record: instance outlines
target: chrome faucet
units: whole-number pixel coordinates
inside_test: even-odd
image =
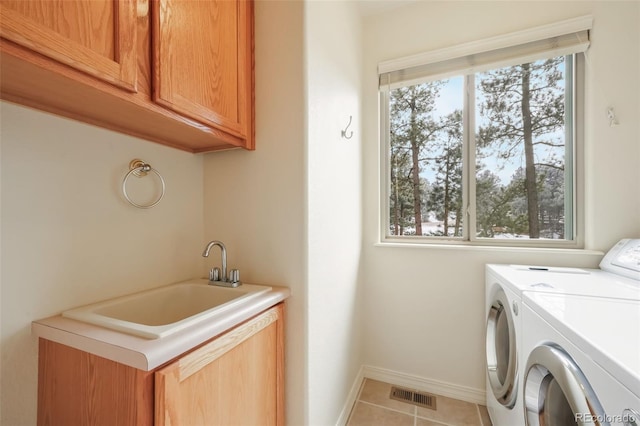
[[[232,269],[230,275],[227,274],[227,254],[225,246],[221,241],[214,240],[209,242],[202,254],[203,257],[209,257],[210,252],[213,247],[216,246],[220,247],[221,253],[222,270],[216,267],[212,268],[209,273],[209,280],[211,285],[218,285],[228,287],[237,287],[242,284],[239,279],[239,271],[236,269]]]

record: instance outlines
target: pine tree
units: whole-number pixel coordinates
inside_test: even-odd
[[[524,154],[525,165],[524,188],[527,204],[527,215],[529,238],[540,238],[540,215],[536,150],[536,145],[546,145],[552,147],[564,146],[564,142],[553,135],[564,128],[564,82],[562,68],[564,57],[557,57],[542,61],[499,69],[481,74],[479,88],[484,98],[480,111],[482,117],[488,120],[488,124],[480,128],[478,142],[480,148],[492,147],[495,151],[495,156],[506,160]]]
[[[424,182],[420,175],[422,171],[421,158],[429,143],[433,141],[441,127],[434,119],[432,115],[440,88],[444,82],[440,81],[395,89],[390,94],[390,136],[391,178],[390,210],[393,231],[397,234],[403,227],[402,223],[405,219],[405,207],[412,207],[412,218],[415,228],[415,235],[423,235],[422,225],[423,219],[423,192]],[[410,199],[404,199],[408,194]]]
[[[439,126],[442,131],[435,140],[434,151],[440,153],[437,157],[430,159],[435,160],[434,171],[436,172],[435,181],[429,194],[429,205],[436,214],[438,219],[443,221],[443,235],[449,236],[449,219],[451,215],[455,215],[455,220],[453,236],[461,236],[462,200],[462,153],[463,139],[462,110],[457,110],[442,118]]]

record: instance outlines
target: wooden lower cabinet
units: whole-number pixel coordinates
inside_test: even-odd
[[[283,328],[284,308],[282,303],[269,309],[188,353],[153,371],[146,372],[40,338],[38,406],[38,425],[125,425],[138,426],[153,425],[214,426],[219,425],[284,426],[284,349]]]

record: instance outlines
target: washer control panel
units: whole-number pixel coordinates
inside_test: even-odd
[[[630,278],[640,281],[640,239],[622,239],[610,249],[601,262],[599,267],[603,270]]]

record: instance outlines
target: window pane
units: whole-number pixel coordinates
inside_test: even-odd
[[[462,121],[463,99],[463,77],[449,79],[400,88],[390,91],[389,98],[390,131],[389,140],[390,177],[389,200],[389,235],[408,235],[462,237],[462,158],[463,130]]]
[[[571,57],[558,57],[550,59],[479,73],[476,77],[476,225],[477,238],[572,239],[571,232],[565,232],[565,194],[571,194],[571,170],[565,170],[565,157],[572,154],[572,121],[565,112],[573,109],[564,102],[571,99],[571,78],[567,76],[565,61],[570,61]]]

